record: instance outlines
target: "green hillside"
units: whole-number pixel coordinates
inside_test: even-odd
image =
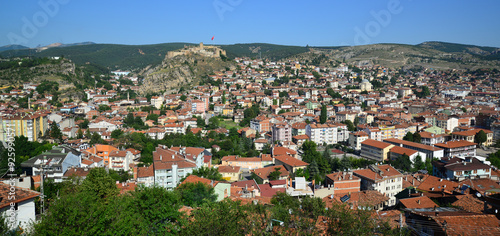
[[[262,55],[262,58],[267,58],[273,60],[277,60],[295,55],[301,53],[309,51],[306,47],[296,46],[277,45],[273,44],[257,43],[251,43],[249,44],[220,45],[219,46],[226,51],[229,58],[240,57],[247,57],[258,58]],[[258,55],[260,51],[261,55]]]

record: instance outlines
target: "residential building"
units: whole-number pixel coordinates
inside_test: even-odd
[[[433,168],[433,175],[442,178],[461,181],[467,178],[475,179],[476,178],[491,178],[491,167],[488,165],[483,163],[476,158],[472,157],[468,157],[463,159],[456,157],[452,158],[443,158],[440,160],[432,162]]]
[[[221,160],[221,165],[226,166],[240,166],[242,169],[242,171],[246,171],[254,169],[262,168],[268,166],[273,165],[273,158],[269,155],[263,154],[259,157],[250,157],[228,156],[224,156]]]
[[[262,168],[252,170],[251,172],[253,173],[252,175],[253,177],[257,177],[264,183],[268,183],[270,180],[270,174],[275,171],[279,171],[280,173],[278,180],[283,180],[287,179],[290,173],[287,170],[283,165],[276,165],[274,166],[270,166]]]
[[[426,154],[418,151],[402,147],[398,146],[393,146],[389,151],[389,156],[390,160],[396,160],[400,158],[404,155],[407,155],[411,161],[413,163],[414,163],[417,156],[419,156],[421,157],[421,161],[425,162],[426,158]]]
[[[292,139],[292,133],[291,126],[287,123],[279,123],[281,124],[276,124],[272,126],[272,141],[273,143],[277,141],[282,142],[287,141],[291,141]]]
[[[171,190],[179,184],[181,179],[185,177],[195,169],[201,168],[204,164],[204,148],[182,147],[174,147],[170,148],[162,147],[157,147],[153,154],[154,181],[155,185],[166,188],[167,190]]]
[[[435,146],[444,149],[444,157],[453,157],[457,156],[458,157],[475,156],[476,154],[476,143],[474,143],[464,140],[458,140],[456,141],[447,141],[449,142],[435,144]]]
[[[329,191],[330,189],[332,194],[348,194],[354,192],[358,192],[360,191],[360,187],[361,179],[353,174],[352,172],[345,172],[341,171],[326,175],[325,184]]]
[[[396,200],[395,195],[400,192],[403,188],[403,175],[393,167],[389,165],[370,165],[369,168],[358,170],[354,170],[353,173],[361,179],[361,190],[375,190],[389,197],[388,206],[393,206],[396,204]]]
[[[358,132],[350,132],[349,135],[349,145],[355,149],[356,150],[361,150],[361,143],[369,138],[368,134],[366,132],[360,131],[356,131]]]
[[[39,112],[32,114],[27,113],[23,114],[11,115],[0,117],[0,141],[6,142],[11,136],[20,136],[24,136],[28,138],[28,141],[37,141],[40,137],[45,135],[47,130],[49,127],[47,114]]]
[[[487,146],[489,146],[493,144],[493,132],[489,130],[483,129],[471,129],[463,131],[459,131],[451,133],[452,137],[452,140],[465,140],[469,142],[475,142],[475,138],[476,134],[482,130],[486,135],[487,139],[486,141],[482,143],[482,145]]]
[[[129,151],[125,150],[119,151],[120,150],[111,151],[109,155],[109,169],[111,169],[117,171],[122,170],[128,172],[130,169],[130,164],[133,164],[135,159],[133,154]]]
[[[241,167],[237,166],[219,166],[218,169],[219,173],[221,173],[224,180],[231,182],[237,181],[241,179]]]
[[[425,145],[429,145],[431,146],[437,143],[441,143],[445,141],[444,134],[435,134],[430,132],[424,131],[420,132],[419,133],[421,137],[421,143]]]
[[[81,159],[82,153],[66,145],[54,146],[51,150],[46,151],[39,155],[31,158],[20,164],[23,171],[28,175],[32,176],[39,175],[43,172],[46,178],[52,179],[56,182],[62,182],[63,176],[67,169],[73,167],[80,167],[81,163]]]
[[[11,230],[15,230],[20,228],[24,230],[29,229],[32,224],[36,222],[35,203],[35,198],[41,195],[40,193],[35,191],[24,188],[19,187],[4,183],[0,183],[0,212],[5,220],[5,224],[7,224],[8,229],[3,229],[5,232],[9,229]],[[15,193],[15,196],[10,194]],[[12,223],[11,220],[15,220]]]
[[[318,145],[323,145],[324,143],[329,144],[334,144],[348,140],[348,135],[347,126],[335,124],[308,124],[306,127],[306,135],[308,135],[311,141],[315,142]]]
[[[379,162],[387,160],[389,157],[388,153],[391,148],[395,146],[392,144],[375,140],[371,139],[367,139],[361,143],[361,157],[371,160],[377,161]]]
[[[301,169],[305,169],[309,164],[305,162],[295,158],[289,155],[276,155],[278,156],[273,156],[274,164],[277,165],[283,165],[289,172],[293,174],[294,173],[298,170]]]
[[[384,142],[392,144],[398,146],[418,151],[419,152],[424,153],[431,162],[434,158],[440,158],[444,156],[444,150],[441,148],[436,147],[422,144],[414,142],[403,140],[391,138],[389,139],[385,139]]]
[[[109,157],[110,153],[114,151],[118,151],[118,148],[115,147],[110,145],[97,144],[92,147],[86,150],[85,151],[91,154],[96,155],[101,158],[102,158],[105,166],[109,166],[110,165],[110,161]]]

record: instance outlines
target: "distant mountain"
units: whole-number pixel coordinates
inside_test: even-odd
[[[380,44],[356,46],[344,46],[340,47],[330,46],[319,47],[278,45],[274,44],[256,43],[225,45],[217,45],[226,51],[229,58],[239,57],[264,58],[275,60],[303,55],[312,59],[316,58],[318,53],[328,55],[333,59],[349,62],[356,62],[360,65],[375,64],[392,67],[409,66],[422,66],[432,68],[469,68],[500,67],[500,48],[440,42],[425,42],[417,45],[395,44]],[[25,47],[18,45],[16,50],[0,50],[0,57],[17,57],[30,55],[40,57],[63,56],[70,59],[78,65],[82,65],[90,63],[111,69],[139,70],[149,67],[154,67],[161,64],[167,52],[179,49],[192,43],[169,43],[145,45],[97,44],[90,42],[63,44],[58,43],[46,46],[46,50],[29,50]]]
[[[20,45],[8,45],[4,46],[1,46],[0,48],[0,52],[5,51],[12,50],[27,49],[28,49],[28,47]]]

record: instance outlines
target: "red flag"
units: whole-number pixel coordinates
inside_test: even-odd
[[[212,36],[211,40],[214,40],[214,36]]]

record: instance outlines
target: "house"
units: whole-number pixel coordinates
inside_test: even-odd
[[[289,172],[293,174],[294,173],[298,170],[301,169],[305,169],[309,164],[305,162],[295,158],[289,155],[276,155],[278,156],[273,156],[274,164],[277,165],[283,165]]]
[[[451,158],[443,158],[440,160],[432,162],[433,168],[433,175],[437,177],[442,178],[461,181],[467,178],[491,178],[491,167],[488,165],[483,163],[476,158],[472,157],[468,157],[463,159],[456,157]]]
[[[66,179],[74,177],[81,178],[82,180],[86,178],[86,177],[89,173],[91,169],[89,168],[85,168],[71,167],[73,168],[68,168],[66,172],[64,173],[63,178]]]
[[[27,189],[14,186],[10,184],[0,183],[0,214],[2,214],[9,229],[15,229],[19,227],[24,230],[28,228],[36,221],[35,214],[35,198],[41,194],[38,192]],[[16,195],[12,195],[13,192]]]
[[[291,141],[292,139],[292,134],[291,127],[289,124],[285,123],[282,123],[278,124],[274,124],[272,127],[272,141],[273,143],[277,141],[283,142],[286,141]]]
[[[58,146],[55,146],[50,150],[44,152],[37,156],[31,158],[20,164],[23,171],[28,175],[34,176],[39,175],[43,172],[47,178],[52,179],[56,182],[62,182],[63,175],[69,168],[74,167],[80,167],[81,161],[82,153],[66,145],[62,145]]]
[[[185,152],[181,152],[163,147],[157,147],[153,153],[154,183],[154,184],[167,189],[168,190],[172,190],[179,184],[181,179],[191,174],[194,169],[200,168],[203,164],[203,155],[194,157],[194,161],[186,156]],[[180,149],[184,151],[186,149]]]
[[[371,160],[380,161],[384,161],[388,159],[389,157],[389,150],[395,146],[392,144],[375,140],[371,139],[367,139],[361,143],[361,157]]]
[[[474,142],[475,140],[475,135],[481,131],[485,132],[487,139],[482,145],[487,146],[489,146],[493,144],[493,132],[489,130],[483,129],[470,129],[468,130],[455,132],[451,133],[452,137],[452,140],[465,140],[469,142]]]
[[[423,132],[419,132],[419,133],[421,137],[421,143],[425,145],[433,145],[437,143],[441,143],[445,141],[444,136],[446,135],[442,134],[435,134],[430,132],[422,131]]]
[[[153,164],[147,167],[135,167],[133,168],[134,178],[138,184],[145,185],[143,186],[149,187],[153,186],[155,181],[154,180],[154,168]]]
[[[237,181],[241,179],[241,167],[237,166],[219,166],[218,169],[219,173],[221,173],[223,179],[230,182]]]
[[[330,190],[331,188],[331,193],[334,194],[347,194],[353,192],[358,192],[360,191],[360,187],[361,179],[353,174],[352,172],[345,172],[341,171],[326,175],[325,184],[325,186]]]
[[[355,149],[356,150],[361,150],[361,143],[369,138],[368,134],[366,132],[362,131],[359,131],[355,132],[350,132],[349,135],[349,145]]]
[[[269,155],[263,154],[259,157],[247,157],[245,158],[237,156],[224,156],[221,160],[221,165],[226,166],[240,166],[242,169],[242,171],[246,171],[254,169],[262,168],[268,166],[273,165],[273,158]]]
[[[461,157],[472,156],[476,156],[476,143],[474,143],[464,140],[458,140],[454,141],[447,141],[449,142],[435,144],[435,146],[443,149],[444,151],[444,157]]]
[[[357,170],[353,170],[353,174],[361,178],[361,190],[375,190],[389,197],[388,206],[393,206],[396,204],[396,200],[395,195],[400,192],[403,188],[403,175],[393,167],[389,165],[370,165],[369,168]]]
[[[109,161],[110,159],[109,165],[109,169],[111,169],[117,171],[122,170],[128,172],[130,169],[130,164],[134,163],[135,156],[129,151],[124,150],[120,151],[118,150],[114,150],[116,151],[112,151],[109,155]]]
[[[256,177],[257,178],[261,181],[264,183],[268,183],[270,181],[271,173],[275,171],[279,171],[280,173],[278,179],[281,180],[287,179],[290,173],[287,170],[283,165],[276,165],[274,166],[270,166],[262,168],[252,170],[252,177]]]
[[[92,147],[84,151],[102,158],[105,166],[109,166],[110,164],[109,154],[114,151],[118,151],[118,148],[115,147],[110,145],[97,144]]]

